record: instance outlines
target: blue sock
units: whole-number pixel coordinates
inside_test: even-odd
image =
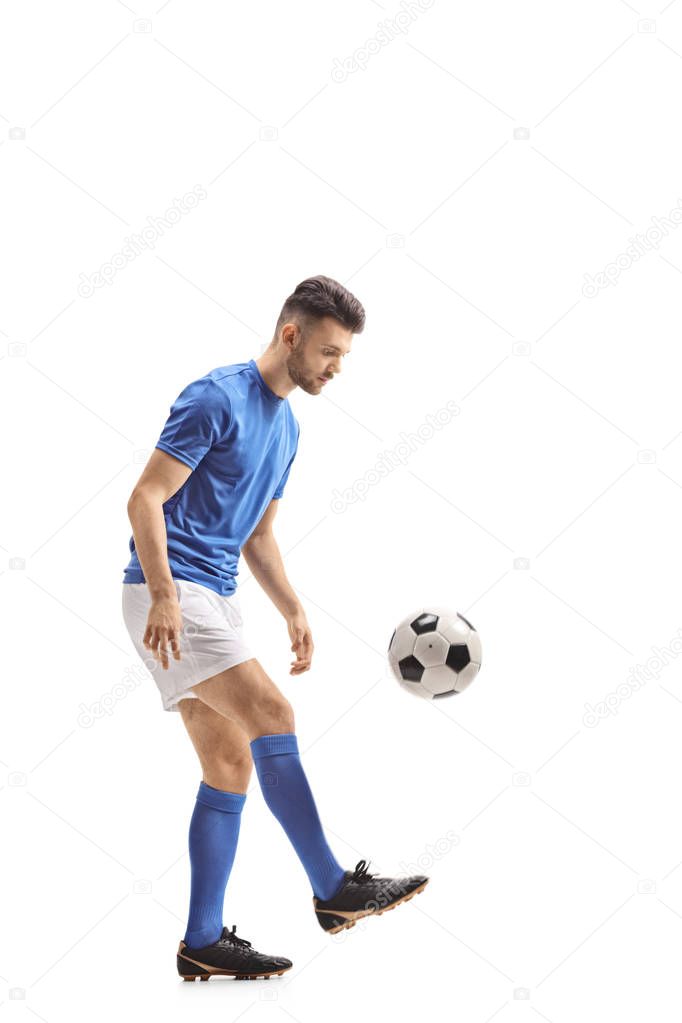
[[[227,882],[234,860],[240,827],[241,813],[246,795],[217,789],[201,781],[189,829],[189,847],[191,867],[191,892],[188,925],[183,939],[188,946],[198,948],[211,944],[219,938],[222,932],[223,905]]]
[[[293,846],[308,876],[315,896],[321,899],[328,899],[338,890],[343,879],[344,871],[335,858],[326,841],[312,794],[300,760],[296,736],[293,732],[260,736],[250,742],[253,759],[265,802],[282,826]]]

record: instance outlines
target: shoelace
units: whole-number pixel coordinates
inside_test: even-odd
[[[236,925],[233,925],[230,932],[226,927],[224,930],[222,940],[230,942],[232,944],[245,947],[251,947],[251,943],[245,939],[241,938],[236,935]]]
[[[367,868],[369,863],[363,859],[358,862],[356,866],[353,874],[350,880],[356,883],[361,883],[376,876],[376,874],[369,874]]]

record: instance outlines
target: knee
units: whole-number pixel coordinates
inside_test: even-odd
[[[214,772],[226,774],[249,774],[253,766],[250,746],[247,741],[242,747],[238,748],[232,745],[215,745],[209,750],[204,751],[204,764]]]
[[[253,761],[249,747],[246,751],[227,750],[218,748],[203,756],[202,761],[204,781],[215,788],[231,791],[244,791],[248,786],[253,768]]]
[[[240,751],[226,750],[222,750],[214,761],[223,769],[236,773],[242,773],[249,774],[253,766],[253,761],[250,748],[249,746],[244,750]]]

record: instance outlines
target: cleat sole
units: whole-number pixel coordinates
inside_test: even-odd
[[[380,909],[365,909],[353,911],[316,910],[316,915],[319,922],[327,934],[334,934],[354,926],[358,919],[368,916],[378,916],[409,900],[414,896],[422,892],[428,883],[429,878],[412,891],[379,910]]]
[[[182,975],[183,981],[194,981],[198,979],[201,981],[207,981],[214,976],[226,976],[234,978],[236,980],[246,980],[269,979],[273,976],[281,976],[292,967],[286,967],[279,970],[267,973],[249,974],[244,974],[233,971],[228,971],[216,969],[212,969],[210,973],[189,975]]]
[[[211,977],[218,976],[232,977],[237,980],[247,980],[268,979],[273,976],[280,976],[292,968],[292,966],[284,966],[260,973],[246,973],[238,971],[221,969],[189,958],[178,952],[177,957],[177,971],[184,981],[208,981]]]

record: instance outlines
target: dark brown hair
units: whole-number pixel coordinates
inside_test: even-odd
[[[279,315],[275,329],[275,337],[283,324],[293,319],[298,323],[304,336],[313,322],[326,316],[331,316],[353,333],[360,334],[365,326],[365,310],[357,298],[342,285],[329,277],[318,275],[300,282],[294,291],[286,300]]]

